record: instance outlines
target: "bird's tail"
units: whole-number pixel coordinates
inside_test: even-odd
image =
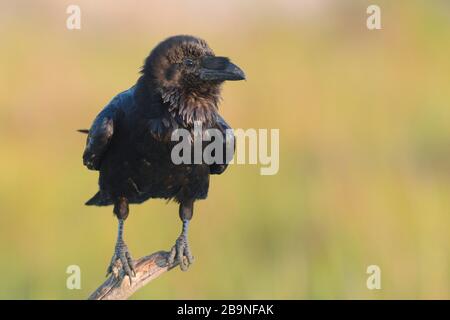
[[[90,206],[94,205],[95,206],[107,206],[113,204],[113,202],[110,197],[108,197],[103,194],[99,191],[98,191],[94,196],[85,203],[85,205]]]
[[[89,134],[89,130],[87,129],[78,129],[77,132],[84,133],[85,134]]]

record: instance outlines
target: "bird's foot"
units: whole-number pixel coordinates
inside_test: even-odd
[[[128,276],[130,281],[130,286],[132,283],[132,277],[136,276],[135,269],[135,265],[133,260],[130,254],[127,246],[123,240],[119,240],[116,244],[115,251],[111,260],[111,262],[107,270],[107,276],[112,273],[115,278],[122,278],[126,275]]]
[[[190,265],[194,262],[194,258],[191,253],[187,239],[185,235],[180,235],[176,241],[175,245],[171,248],[170,254],[168,258],[168,264],[169,266],[173,265],[176,261],[178,262],[182,271],[187,271]]]

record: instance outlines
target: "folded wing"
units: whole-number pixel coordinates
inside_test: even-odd
[[[235,149],[234,136],[232,132],[232,129],[219,114],[216,123],[216,128],[222,132],[223,140],[223,151],[224,159],[223,163],[215,163],[209,166],[210,168],[210,174],[222,174],[226,169],[229,163],[233,157]]]
[[[86,167],[91,170],[99,170],[102,158],[107,150],[114,133],[114,122],[116,117],[117,109],[114,104],[111,103],[105,107],[95,119],[89,131],[86,144],[85,150],[83,154],[83,162]]]

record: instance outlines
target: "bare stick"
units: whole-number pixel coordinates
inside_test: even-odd
[[[167,261],[170,252],[160,251],[147,256],[143,257],[136,261],[135,269],[136,273],[136,276],[132,278],[132,282],[130,285],[129,277],[127,276],[117,278],[113,275],[110,275],[107,280],[90,295],[88,299],[91,300],[124,300],[128,298],[138,290],[167,271],[178,265],[177,261],[172,266],[168,266]]]

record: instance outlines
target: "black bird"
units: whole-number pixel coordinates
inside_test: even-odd
[[[169,265],[178,260],[182,271],[186,270],[193,261],[187,240],[188,226],[193,214],[194,201],[207,198],[210,174],[220,174],[225,171],[228,163],[198,164],[174,164],[171,159],[171,150],[174,144],[170,138],[172,131],[178,128],[184,128],[193,133],[194,124],[201,124],[203,130],[211,128],[219,129],[225,136],[225,130],[231,128],[218,113],[221,85],[226,80],[239,80],[246,79],[243,71],[224,57],[217,57],[204,40],[191,36],[180,35],[168,38],[155,47],[146,59],[141,71],[141,75],[134,86],[114,97],[108,105],[98,114],[89,130],[80,130],[88,133],[83,159],[84,165],[90,169],[99,171],[99,191],[85,204],[100,206],[114,205],[113,211],[118,220],[118,235],[114,253],[108,269],[108,274],[113,272],[116,276],[120,264],[128,277],[134,276],[134,262],[123,239],[123,225],[129,213],[129,204],[141,203],[151,198],[174,200],[179,203],[179,215],[182,221],[182,231],[171,251],[168,261]]]

